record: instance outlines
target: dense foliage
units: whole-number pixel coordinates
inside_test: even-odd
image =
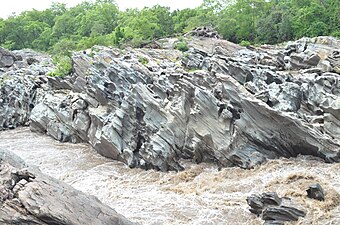
[[[151,8],[137,9],[129,9],[121,12],[113,0],[97,0],[93,2],[84,2],[74,7],[68,9],[64,4],[55,3],[50,8],[43,11],[36,10],[23,12],[19,15],[14,15],[4,20],[0,18],[0,45],[9,49],[15,49],[30,48],[55,54],[69,55],[72,50],[86,49],[96,44],[118,46],[124,44],[137,46],[154,39],[183,33],[197,26],[213,26],[225,38],[231,41],[239,43],[277,43],[306,36],[331,35],[340,37],[340,0],[206,0],[199,8],[170,11],[170,8],[157,5]],[[181,43],[180,49],[185,49],[185,43]]]

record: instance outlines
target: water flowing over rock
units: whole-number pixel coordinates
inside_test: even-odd
[[[104,205],[96,197],[88,196],[66,184],[41,173],[35,168],[30,167],[14,154],[7,151],[0,151],[0,171],[1,175],[0,180],[0,224],[46,224],[75,225],[89,224],[108,225],[116,224],[119,225],[131,225],[133,224],[109,207]]]
[[[303,217],[307,214],[305,212],[290,206],[285,206],[281,198],[274,192],[267,193],[263,193],[262,195],[253,194],[247,198],[247,204],[251,207],[249,211],[257,215],[261,215],[262,219],[266,221],[264,224],[284,224],[285,221],[298,221],[299,217]]]
[[[183,170],[180,159],[191,159],[198,163],[203,162],[215,163],[222,167],[231,166],[239,166],[243,168],[251,168],[270,159],[281,157],[294,157],[300,154],[317,156],[328,162],[339,162],[340,151],[340,86],[336,51],[340,48],[339,40],[327,37],[316,39],[303,39],[290,44],[285,49],[274,46],[264,46],[260,48],[244,48],[224,40],[219,39],[193,36],[187,40],[190,50],[184,53],[173,49],[172,44],[177,40],[167,39],[160,41],[160,49],[134,49],[128,48],[124,50],[97,46],[88,51],[73,53],[73,74],[63,79],[56,77],[42,77],[32,83],[39,86],[32,91],[35,95],[32,112],[26,108],[18,115],[25,115],[20,124],[30,123],[31,130],[46,133],[58,140],[66,142],[87,142],[104,156],[124,162],[131,167],[152,168],[164,171],[171,170]],[[3,129],[8,127],[8,119],[5,114],[1,116]],[[8,90],[1,85],[2,101],[9,95]],[[19,109],[10,102],[5,109]],[[17,123],[18,116],[14,116],[10,124]],[[20,96],[14,95],[14,100],[21,103]],[[26,118],[29,113],[30,121]]]

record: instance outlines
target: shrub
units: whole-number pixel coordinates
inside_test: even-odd
[[[175,49],[179,50],[180,51],[185,52],[189,50],[189,48],[186,41],[184,40],[182,41],[180,41],[175,44]]]
[[[246,47],[250,46],[252,44],[248,41],[242,40],[240,43],[241,46]]]
[[[53,58],[53,62],[56,66],[56,70],[52,72],[49,72],[48,75],[51,76],[59,77],[63,77],[70,74],[72,71],[72,59],[68,56],[56,56]]]
[[[146,65],[148,63],[148,59],[144,57],[140,56],[138,56],[138,60],[141,64]]]

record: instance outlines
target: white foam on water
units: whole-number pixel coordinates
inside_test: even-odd
[[[318,159],[311,157],[302,156],[292,159],[277,159],[251,170],[245,170],[238,168],[225,168],[219,171],[216,166],[204,163],[197,165],[187,161],[182,162],[186,169],[181,172],[161,172],[153,170],[131,169],[122,163],[105,158],[99,155],[89,146],[85,144],[78,144],[60,143],[46,136],[30,132],[26,127],[15,130],[0,132],[0,148],[12,151],[21,157],[28,163],[38,166],[42,172],[61,180],[84,192],[95,196],[134,222],[150,225],[172,225],[181,224],[196,225],[241,224],[257,225],[264,222],[249,212],[246,197],[253,193],[261,193],[267,191],[276,191],[280,197],[291,198],[293,206],[302,209],[307,212],[307,216],[291,224],[340,224],[340,164],[327,164]],[[307,186],[319,182],[326,192],[326,200],[322,202],[307,198],[306,193]]]

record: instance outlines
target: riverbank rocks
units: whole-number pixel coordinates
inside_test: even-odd
[[[331,37],[304,39],[289,43],[286,47],[266,46],[255,48],[245,48],[225,40],[196,35],[186,38],[189,50],[184,53],[173,48],[176,38],[162,39],[157,49],[145,48],[138,49],[128,48],[122,50],[109,47],[95,46],[91,49],[73,54],[73,74],[64,78],[34,75],[31,82],[23,82],[18,95],[10,94],[9,88],[1,88],[2,93],[0,100],[8,102],[0,111],[0,125],[3,129],[10,124],[24,125],[30,123],[31,130],[46,133],[59,141],[88,143],[102,155],[125,163],[131,167],[162,170],[182,170],[181,159],[190,159],[198,163],[207,162],[217,164],[221,167],[234,166],[249,169],[274,158],[283,157],[294,157],[300,154],[318,156],[328,163],[340,161],[340,113],[339,109],[340,89],[339,75],[335,70],[334,63],[337,59],[333,52],[339,48],[339,40]],[[30,60],[27,71],[34,71],[31,66],[44,68],[39,58],[37,62]],[[21,90],[30,90],[32,84],[32,99]],[[330,66],[326,71],[320,66],[322,62]],[[24,115],[22,120],[20,116],[12,116],[17,108],[21,109],[16,115]],[[22,107],[12,106],[15,102],[20,102]],[[17,88],[12,81],[9,86],[13,89]],[[11,101],[7,100],[8,96],[13,96]],[[29,75],[22,75],[27,80]]]
[[[96,198],[83,193],[62,182],[56,180],[39,172],[38,169],[30,167],[19,158],[12,153],[0,150],[0,221],[1,224],[66,224],[80,225],[87,224],[110,225],[114,224],[119,225],[132,225],[132,223],[109,207],[103,204]]]
[[[41,53],[37,53],[31,50],[23,50],[11,52],[0,48],[0,54],[2,55],[2,59],[7,57],[7,62],[10,57],[12,62],[8,63],[0,63],[0,130],[11,129],[21,126],[29,126],[29,119],[31,110],[36,106],[37,102],[36,95],[38,89],[42,88],[42,85],[47,82],[45,75],[54,67],[50,58],[46,55]]]
[[[248,197],[247,200],[248,205],[252,208],[248,209],[253,213],[265,220],[265,224],[284,224],[285,221],[298,221],[299,217],[305,217],[305,212],[296,208],[289,206],[285,206],[285,201],[277,196],[276,192],[267,192],[269,193],[264,193],[260,195],[254,194]]]

